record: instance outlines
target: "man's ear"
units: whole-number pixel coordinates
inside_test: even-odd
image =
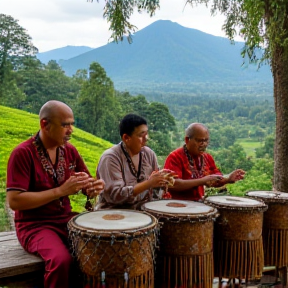
[[[40,127],[43,129],[47,127],[49,123],[50,122],[46,119],[41,119],[40,122]]]
[[[187,144],[189,141],[189,137],[186,136],[184,139],[185,143]]]
[[[128,140],[129,142],[130,136],[127,134],[123,134],[122,137],[123,142],[126,143]]]

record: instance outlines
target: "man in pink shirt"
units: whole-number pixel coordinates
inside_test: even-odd
[[[69,197],[81,190],[92,198],[105,188],[103,180],[97,180],[92,177],[75,147],[68,143],[73,131],[74,119],[73,113],[70,107],[60,101],[50,101],[43,105],[39,113],[40,123],[40,130],[36,135],[17,146],[11,154],[8,162],[6,187],[9,206],[15,211],[15,225],[18,238],[25,251],[42,256],[45,262],[44,288],[69,288],[69,272],[72,266],[72,258],[69,252],[67,223],[76,213],[72,213]]]

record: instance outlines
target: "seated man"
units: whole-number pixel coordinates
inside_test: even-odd
[[[175,181],[174,186],[169,189],[173,199],[198,201],[202,199],[204,195],[204,185],[209,186],[220,187],[228,183],[233,183],[244,178],[245,172],[240,169],[236,170],[224,177],[215,164],[213,157],[209,154],[205,152],[209,142],[209,132],[206,126],[200,123],[191,123],[185,131],[185,142],[184,146],[175,150],[169,154],[164,164],[164,168],[174,170],[179,177]]]
[[[138,115],[132,114],[128,114],[122,120],[119,127],[122,140],[120,143],[105,151],[101,157],[97,169],[97,176],[105,181],[105,189],[100,195],[98,204],[96,209],[116,207],[134,209],[139,209],[143,203],[152,199],[153,195],[153,188],[160,187],[165,187],[167,180],[163,174],[164,171],[159,171],[156,155],[149,147],[145,146],[148,138],[148,129],[146,120]],[[158,189],[156,197],[162,198]]]
[[[40,121],[40,131],[34,136],[17,146],[10,155],[7,170],[7,182],[6,186],[8,203],[11,209],[15,210],[15,224],[17,236],[21,244],[26,251],[40,256],[45,260],[44,288],[60,287],[64,288],[73,287],[73,280],[69,282],[73,274],[69,273],[72,267],[72,257],[69,252],[67,223],[76,213],[72,213],[69,197],[82,189],[91,197],[96,196],[104,187],[104,180],[97,180],[92,177],[75,147],[68,143],[73,131],[74,119],[73,113],[70,107],[60,101],[49,101],[41,107],[39,115]]]

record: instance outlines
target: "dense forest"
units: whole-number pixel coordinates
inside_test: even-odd
[[[224,173],[228,173],[237,168],[241,168],[253,174],[257,171],[262,173],[259,182],[262,189],[271,189],[273,173],[273,156],[275,115],[272,100],[264,95],[257,97],[242,96],[224,97],[213,97],[213,95],[185,95],[169,94],[165,97],[158,97],[159,102],[151,101],[143,95],[133,95],[115,90],[112,80],[107,76],[105,71],[97,62],[91,63],[89,71],[80,70],[72,77],[66,76],[59,65],[55,61],[51,61],[46,65],[34,58],[24,58],[22,64],[18,69],[11,72],[7,89],[14,89],[14,91],[4,93],[1,98],[1,105],[17,108],[33,113],[38,114],[40,108],[47,100],[56,99],[65,102],[73,108],[77,127],[94,135],[114,143],[120,141],[118,126],[119,121],[125,114],[133,112],[145,117],[148,121],[149,127],[149,145],[157,154],[162,165],[167,155],[174,149],[183,144],[184,130],[190,122],[201,122],[208,126],[210,131],[210,138],[209,150]],[[251,155],[247,155],[241,142],[254,142],[262,144]],[[255,181],[253,177],[253,185],[246,188],[248,189],[255,187]]]

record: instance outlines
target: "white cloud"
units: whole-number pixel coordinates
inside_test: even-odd
[[[94,0],[93,3],[84,0],[0,0],[0,13],[7,14],[18,20],[20,25],[24,27],[32,38],[33,44],[42,52],[69,45],[97,47],[107,44],[111,34],[109,30],[109,25],[103,17],[104,0]],[[204,32],[218,36],[225,36],[221,28],[224,22],[224,16],[218,15],[215,17],[210,16],[210,10],[203,5],[192,8],[189,4],[184,8],[186,0],[160,0],[160,10],[156,10],[155,14],[152,18],[146,13],[141,13],[135,12],[131,18],[131,22],[140,30],[155,21],[160,19],[169,20],[176,22],[183,26],[200,30]]]

